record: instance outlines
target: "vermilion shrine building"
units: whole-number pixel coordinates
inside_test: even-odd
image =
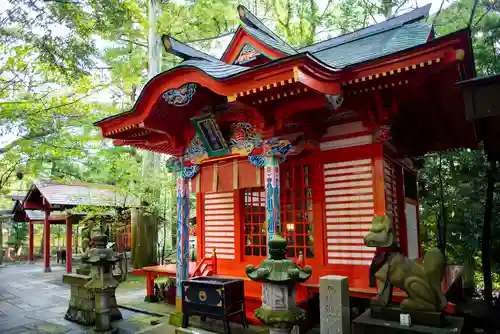
[[[373,215],[386,215],[390,218],[400,247],[411,259],[420,257],[418,198],[416,170],[411,158],[431,152],[463,147],[476,147],[477,141],[472,126],[465,118],[462,95],[455,83],[475,76],[469,32],[465,30],[436,38],[432,24],[425,22],[431,7],[427,6],[364,29],[298,49],[287,44],[242,6],[238,7],[241,24],[220,60],[166,36],[162,38],[166,51],[184,59],[181,64],[156,76],[147,83],[131,111],[96,122],[104,137],[114,139],[114,143],[172,155],[170,167],[178,171],[178,254],[177,277],[179,281],[187,278],[187,203],[188,183],[197,196],[197,259],[210,257],[213,248],[217,250],[217,274],[244,278],[246,264],[259,264],[267,255],[267,239],[277,231],[288,239],[288,257],[297,258],[302,254],[305,262],[313,267],[313,276],[297,292],[298,303],[308,297],[305,292],[317,290],[320,276],[332,274],[348,276],[352,296],[371,297],[376,291],[369,286],[369,266],[375,251],[363,245],[363,237],[369,232]],[[245,286],[248,301],[261,305],[260,283],[246,281]]]

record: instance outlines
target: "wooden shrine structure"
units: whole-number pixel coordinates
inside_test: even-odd
[[[29,261],[34,261],[34,228],[33,224],[40,223],[44,224],[44,272],[50,272],[50,227],[54,224],[64,224],[66,227],[66,272],[72,273],[72,226],[80,220],[84,214],[80,215],[76,214],[72,215],[60,214],[55,214],[59,211],[64,211],[82,205],[114,208],[121,207],[138,207],[139,203],[137,199],[131,196],[127,197],[120,194],[114,186],[98,184],[72,183],[64,183],[53,181],[36,181],[32,185],[22,200],[18,209],[14,209],[14,219],[16,220],[29,222],[29,241],[28,245]]]
[[[441,37],[435,35],[432,24],[425,22],[430,9],[428,5],[405,14],[357,31],[301,48],[294,48],[269,29],[243,6],[237,7],[241,23],[224,54],[218,59],[182,43],[170,36],[162,36],[165,51],[184,59],[179,65],[159,74],[148,82],[131,110],[96,122],[104,137],[114,139],[114,145],[126,145],[170,155],[169,170],[177,172],[178,221],[177,272],[177,292],[180,297],[180,282],[188,277],[187,217],[189,192],[196,191],[197,229],[197,259],[209,258],[213,248],[217,251],[217,275],[244,278],[246,264],[258,265],[267,255],[267,240],[277,231],[288,240],[288,257],[302,259],[313,268],[312,277],[297,290],[297,303],[307,300],[309,292],[318,290],[319,277],[331,274],[349,276],[351,296],[368,298],[377,293],[369,282],[369,267],[375,251],[364,245],[363,238],[369,231],[374,215],[387,215],[392,223],[399,246],[411,259],[420,257],[418,193],[416,169],[411,158],[431,152],[478,145],[472,124],[466,120],[461,92],[456,83],[475,76],[469,31],[463,30]],[[261,285],[247,280],[245,285],[248,313],[261,304]]]

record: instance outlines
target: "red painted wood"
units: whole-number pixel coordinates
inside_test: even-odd
[[[235,61],[239,54],[244,44],[251,44],[256,50],[260,52],[264,55],[272,59],[279,58],[286,56],[285,54],[266,45],[247,33],[244,29],[240,27],[237,31],[231,43],[223,55],[221,60],[227,63],[231,64]]]
[[[395,164],[396,172],[396,192],[398,209],[399,221],[400,246],[403,251],[405,255],[408,255],[408,240],[407,233],[406,214],[405,205],[404,184],[403,167],[399,164]]]
[[[311,161],[312,178],[313,198],[313,210],[314,232],[314,258],[310,259],[304,256],[305,265],[311,265],[316,268],[322,268],[326,263],[326,235],[324,235],[325,227],[325,216],[324,207],[325,209],[324,183],[323,170],[322,165]]]
[[[42,203],[32,202],[25,202],[23,205],[24,209],[34,209],[43,210],[45,208],[43,204]]]
[[[50,223],[49,218],[50,214],[50,210],[46,210],[45,212],[44,231],[44,268],[45,272],[49,272],[51,270],[50,267],[50,248],[51,250],[50,243]]]
[[[374,193],[374,203],[375,215],[381,216],[386,214],[385,188],[384,181],[384,171],[383,158],[382,154],[373,156],[373,171]]]
[[[197,250],[196,248],[197,259],[201,259],[204,258],[204,229],[203,218],[204,220],[203,211],[204,213],[203,206],[203,193],[199,192],[196,195],[196,238],[197,246],[196,244]]]
[[[337,95],[342,93],[342,89],[339,81],[327,81],[319,79],[313,73],[312,75],[301,70],[297,68],[298,81],[307,86],[321,93],[328,94]]]
[[[28,226],[29,232],[28,230],[29,237],[28,235],[29,240],[28,253],[28,259],[30,262],[34,262],[34,226],[32,222],[28,222]]]
[[[67,218],[66,221],[66,269],[67,273],[71,273],[72,271],[72,223],[71,218]]]
[[[241,230],[244,225],[244,218],[241,212],[242,208],[242,192],[238,189],[234,191],[234,205],[233,203],[234,210],[233,215],[234,213],[234,223],[235,233],[234,237],[235,261],[242,261],[244,252],[244,246],[243,237],[244,231]]]

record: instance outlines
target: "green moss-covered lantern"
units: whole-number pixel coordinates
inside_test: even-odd
[[[276,234],[268,243],[270,258],[265,260],[257,267],[250,265],[247,266],[246,271],[247,275],[251,280],[263,283],[263,303],[255,312],[256,317],[260,319],[265,325],[269,326],[270,334],[281,333],[290,333],[293,326],[305,319],[305,311],[296,306],[296,283],[304,282],[312,275],[312,268],[308,266],[301,268],[292,260],[286,258],[287,248],[286,239]]]

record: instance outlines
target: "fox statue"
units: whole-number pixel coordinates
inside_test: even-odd
[[[364,238],[365,244],[370,247],[385,247],[384,252],[377,252],[373,260],[371,268],[378,282],[379,290],[378,294],[371,302],[376,305],[385,306],[391,301],[393,286],[403,290],[409,296],[399,304],[404,311],[420,311],[441,312],[447,307],[447,301],[441,290],[441,282],[444,275],[445,259],[441,251],[437,248],[431,249],[425,254],[422,264],[408,258],[393,244],[394,236],[388,218],[384,217],[374,217],[372,230]]]

